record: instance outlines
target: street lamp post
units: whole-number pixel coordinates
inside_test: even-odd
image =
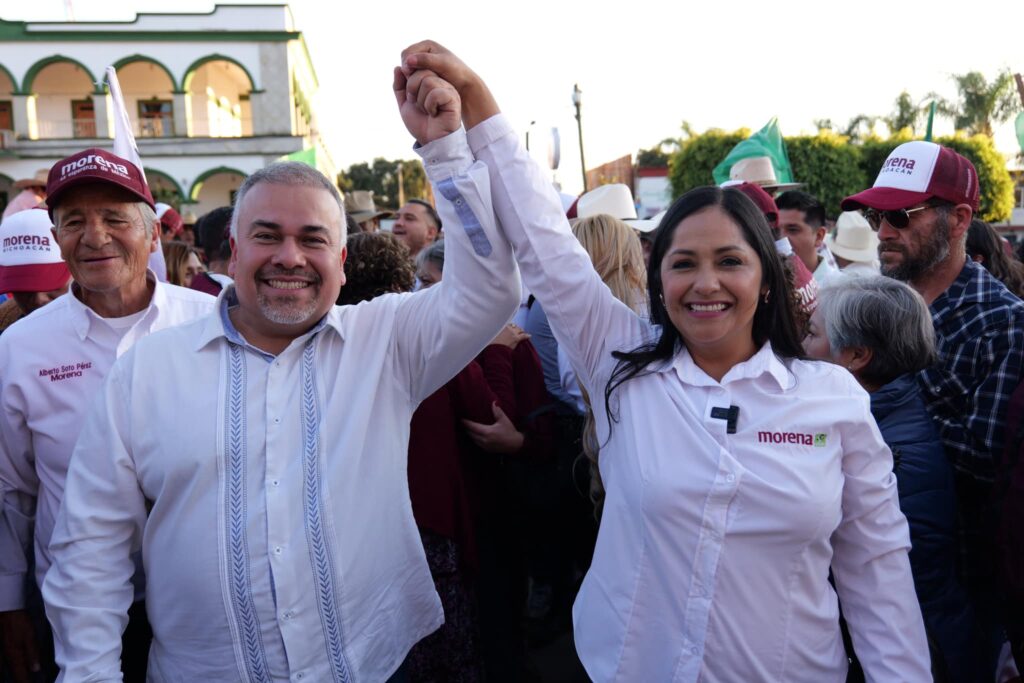
[[[531,120],[526,131],[525,140],[525,148],[528,153],[530,149],[530,134],[532,127],[536,124],[536,120]]]
[[[572,100],[575,108],[575,116],[577,124],[579,145],[581,164],[581,170],[583,182],[583,192],[588,191],[587,182],[582,129],[581,116],[581,91],[578,86],[578,84],[574,84],[574,88],[572,96]]]

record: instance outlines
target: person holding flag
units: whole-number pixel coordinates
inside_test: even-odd
[[[48,546],[64,491],[65,476],[87,409],[92,405],[113,362],[147,334],[194,319],[213,310],[213,296],[161,282],[147,266],[152,253],[160,253],[159,223],[137,152],[133,159],[92,147],[61,160],[52,167],[47,179],[48,209],[54,226],[52,237],[38,236],[30,246],[55,241],[74,281],[69,292],[15,324],[0,337],[0,623],[4,647],[15,681],[25,681],[45,663],[37,653],[49,650],[49,643],[36,643],[26,590],[30,539],[35,542],[35,578],[40,585],[51,562]],[[142,603],[135,603],[124,636],[124,672],[126,681],[144,681],[149,647],[149,629]],[[115,138],[115,148],[126,149],[125,137]],[[142,597],[141,574],[137,574],[136,597]],[[116,78],[111,74],[111,90],[116,91]]]

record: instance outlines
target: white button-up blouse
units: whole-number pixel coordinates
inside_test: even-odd
[[[570,232],[556,196],[503,118],[498,115],[469,131],[471,149],[489,167],[495,211],[516,252],[524,283],[543,305],[556,336],[593,400],[601,448],[600,465],[606,496],[594,558],[574,606],[576,646],[586,670],[595,681],[771,681],[844,682],[847,666],[838,622],[840,601],[869,681],[930,681],[928,649],[908,562],[908,526],[899,509],[891,456],[870,414],[868,396],[844,369],[820,362],[778,359],[768,344],[716,382],[697,367],[685,350],[614,391],[611,403],[615,421],[611,428],[602,397],[616,362],[611,351],[635,349],[658,332],[613,297]],[[716,408],[739,407],[734,434]]]

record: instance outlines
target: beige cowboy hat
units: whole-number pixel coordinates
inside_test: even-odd
[[[841,213],[836,222],[836,230],[834,239],[831,234],[826,236],[825,242],[829,250],[835,255],[853,262],[872,263],[878,258],[877,248],[879,243],[879,239],[866,220],[858,211],[849,211]]]
[[[658,222],[649,219],[645,220],[638,219],[636,209],[631,192],[626,184],[614,183],[600,186],[582,195],[577,202],[577,210],[576,214],[578,219],[601,214],[609,215],[622,221],[640,232],[649,232],[657,228]]]
[[[360,190],[358,191],[345,192],[344,199],[345,210],[358,224],[375,218],[392,216],[393,212],[385,210],[379,211],[376,209],[372,191]]]
[[[35,177],[19,179],[13,183],[13,187],[17,189],[26,189],[30,187],[41,187],[45,188],[47,186],[49,169],[41,169],[36,172]]]
[[[739,160],[730,168],[730,180],[723,184],[723,186],[746,182],[758,185],[767,191],[778,191],[800,187],[803,183],[779,183],[771,159],[765,155],[759,157],[750,157]]]

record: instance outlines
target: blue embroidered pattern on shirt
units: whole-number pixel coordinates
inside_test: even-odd
[[[246,450],[245,414],[246,376],[244,350],[235,344],[229,344],[229,374],[225,433],[227,506],[227,554],[231,602],[242,641],[243,662],[251,682],[269,682],[268,668],[259,620],[255,610],[251,589],[248,546],[246,532],[246,488],[245,484]]]
[[[445,198],[452,203],[476,254],[483,257],[489,256],[492,251],[492,245],[472,209],[463,198],[456,188],[453,180],[449,178],[438,183],[438,189]]]
[[[302,398],[301,415],[303,447],[304,506],[307,540],[314,576],[314,586],[334,679],[337,683],[348,683],[350,677],[342,646],[343,636],[337,614],[334,584],[334,570],[326,534],[323,527],[324,503],[320,491],[319,449],[319,405],[316,391],[314,361],[315,336],[307,344],[303,352],[302,369]]]

